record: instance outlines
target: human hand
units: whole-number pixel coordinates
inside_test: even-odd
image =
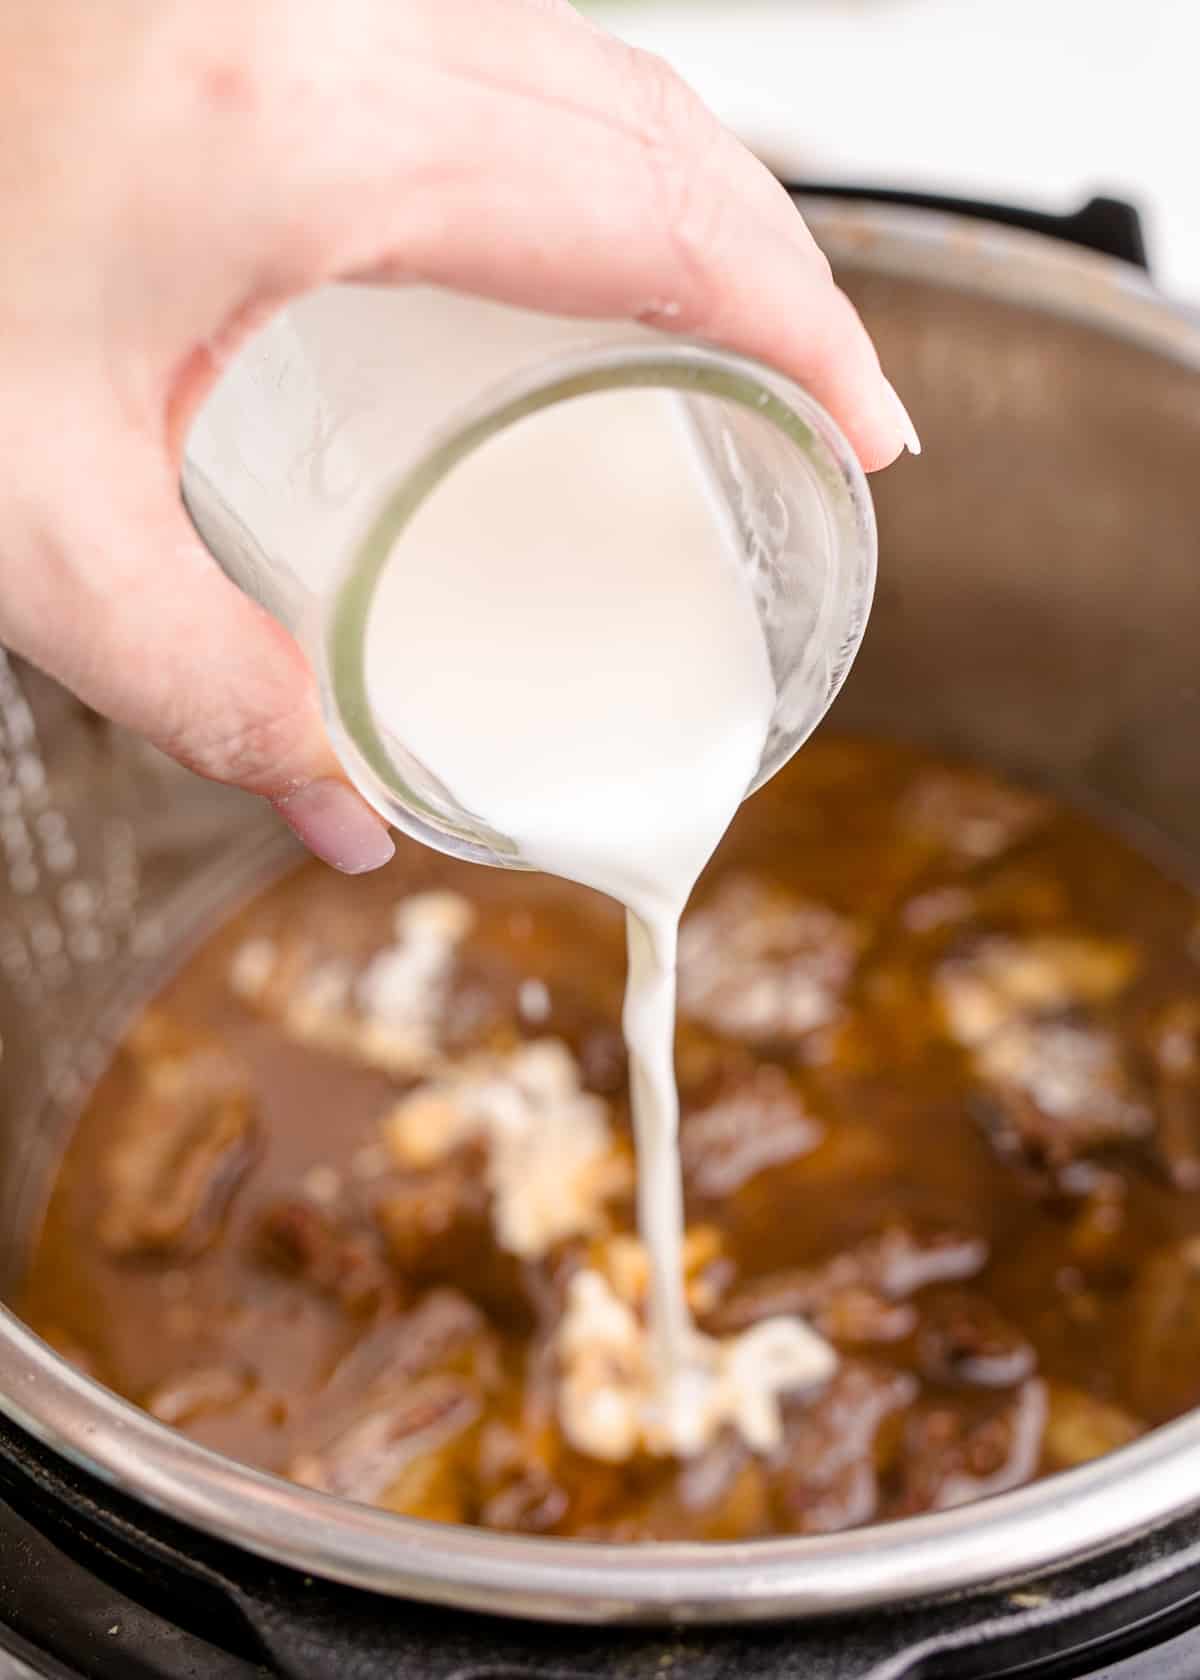
[[[189,525],[177,492],[182,445],[191,416],[241,339],[290,298],[334,277],[434,283],[560,314],[638,320],[717,342],[769,362],[802,382],[837,418],[868,469],[882,467],[916,439],[859,320],[782,189],[664,65],[615,41],[559,0],[212,0],[43,0],[0,12],[0,200],[6,245],[0,288],[0,638],[103,712],[202,774],[265,795],[315,853],[351,873],[379,866],[393,851],[385,825],[343,780],[324,733],[311,674],[291,636],[223,577]]]

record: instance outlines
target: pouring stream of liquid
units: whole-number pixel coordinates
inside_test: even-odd
[[[680,1412],[707,1356],[685,1300],[682,1257],[684,1225],[674,1064],[675,963],[679,921],[689,895],[758,770],[775,703],[775,688],[753,596],[736,552],[713,512],[677,398],[661,392],[613,392],[573,401],[525,420],[484,444],[420,508],[382,582],[368,635],[367,680],[377,716],[469,811],[516,841],[528,863],[603,892],[627,908],[629,967],[624,1015],[637,1152],[639,1225],[650,1261],[649,1321],[659,1437],[689,1442],[695,1432]],[[814,1337],[797,1325],[793,1360],[776,1335],[762,1381],[784,1383],[811,1371]]]

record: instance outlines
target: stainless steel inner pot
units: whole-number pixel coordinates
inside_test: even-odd
[[[880,731],[967,753],[1104,805],[1182,872],[1200,867],[1200,321],[1166,303],[1135,270],[1033,237],[925,212],[813,204],[811,222],[878,338],[885,366],[915,413],[926,451],[875,481],[881,529],[880,587],[864,651],[835,712],[834,726]],[[7,1312],[0,1311],[0,1409],[43,1441],[131,1495],[263,1556],[386,1593],[564,1621],[707,1621],[814,1615],[949,1594],[1028,1575],[1142,1531],[1200,1501],[1200,1413],[1087,1467],[971,1507],[843,1535],[745,1544],[614,1546],[530,1539],[414,1522],[303,1490],[199,1449],[72,1370]],[[288,846],[254,802],[198,783],[92,719],[35,674],[4,663],[0,668],[0,835],[8,877],[0,896],[0,1016],[3,1142],[0,1199],[11,1283],[71,1117],[130,1007],[212,922],[278,866]]]

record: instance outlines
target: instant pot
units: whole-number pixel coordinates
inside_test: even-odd
[[[496,1680],[686,1676],[688,1680],[999,1680],[1003,1677],[1189,1680],[1200,1674],[1200,1413],[1087,1466],[972,1506],[840,1535],[736,1544],[611,1547],[428,1525],[318,1495],[208,1453],[92,1383],[5,1312],[0,1318],[0,1654],[0,1680],[251,1680]],[[926,453],[874,481],[881,533],[880,585],[864,649],[835,711],[835,727],[889,734],[987,761],[1094,807],[1175,872],[1200,878],[1200,321],[1154,291],[1135,212],[1104,199],[1065,219],[890,193],[797,193],[810,223],[875,334],[886,369],[913,411]],[[0,1208],[12,1285],[72,1118],[129,1013],[213,922],[282,866],[289,844],[255,802],[198,782],[92,716],[32,671],[0,663],[0,1078]]]

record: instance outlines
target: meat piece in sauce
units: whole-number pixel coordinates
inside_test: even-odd
[[[388,1399],[369,1406],[329,1438],[319,1450],[298,1454],[288,1469],[289,1477],[302,1485],[361,1502],[433,1520],[464,1521],[464,1511],[453,1495],[454,1467],[445,1461],[480,1418],[483,1399],[465,1380],[447,1375],[436,1375],[411,1384]]]
[[[968,1049],[980,1049],[1006,1028],[1043,1018],[1054,1020],[1070,1010],[1107,1003],[1116,998],[1134,976],[1137,962],[1135,951],[1125,944],[1082,936],[1045,934],[1016,939],[993,935],[974,942],[941,965],[936,976],[936,988],[951,1037]]]
[[[1038,1469],[1047,1417],[1046,1386],[1034,1378],[1014,1389],[947,1400],[927,1399],[917,1403],[906,1421],[901,1449],[897,1457],[897,1486],[885,1513],[890,1516],[906,1516],[929,1510],[946,1509],[1018,1487],[1032,1478]]]
[[[186,1371],[157,1385],[143,1402],[147,1411],[160,1421],[174,1427],[181,1427],[203,1416],[232,1409],[239,1405],[254,1391],[254,1375],[243,1367],[215,1366]]]
[[[254,1103],[242,1068],[208,1040],[159,1024],[140,1038],[141,1052],[135,1049],[136,1089],[122,1114],[118,1133],[103,1165],[104,1196],[96,1231],[102,1246],[114,1256],[194,1256],[214,1240],[231,1201],[256,1155]]]
[[[286,1198],[267,1207],[258,1223],[255,1249],[261,1262],[295,1277],[339,1302],[352,1315],[374,1312],[390,1294],[393,1282],[376,1233],[300,1198]]]
[[[981,1294],[959,1289],[938,1291],[921,1302],[920,1327],[917,1336],[917,1360],[923,1377],[944,1386],[1014,1387],[1033,1375],[1037,1361],[1033,1347]]]
[[[565,1488],[540,1467],[533,1467],[508,1483],[484,1502],[479,1519],[482,1526],[510,1532],[545,1535],[553,1533],[568,1512],[569,1496]]]
[[[758,1043],[795,1040],[831,1023],[837,1015],[858,958],[863,936],[854,923],[820,904],[810,903],[746,877],[727,880],[703,906],[684,917],[679,940],[679,999],[681,1011],[717,1031]]]
[[[476,1428],[497,1379],[494,1339],[476,1308],[452,1291],[438,1291],[425,1298],[411,1313],[388,1321],[368,1333],[333,1374],[317,1410],[326,1421],[316,1444],[300,1449],[287,1470],[290,1477],[301,1484],[427,1520],[462,1521],[474,1519]]]
[[[706,1107],[686,1115],[681,1126],[680,1145],[683,1176],[690,1191],[704,1199],[718,1199],[734,1193],[755,1175],[809,1153],[821,1140],[822,1128],[810,1111],[793,1081],[779,1068],[765,1066],[753,1071],[744,1082]]]
[[[407,1278],[449,1280],[452,1273],[464,1273],[463,1282],[479,1281],[481,1267],[495,1262],[496,1252],[489,1215],[489,1196],[486,1179],[486,1150],[469,1144],[424,1170],[404,1173],[388,1181],[374,1206],[373,1215],[385,1241],[391,1260]]]
[[[989,938],[939,966],[936,988],[950,1034],[968,1053],[979,1085],[982,1118],[999,1151],[1059,1178],[1077,1160],[1098,1150],[1144,1138],[1152,1124],[1151,1110],[1135,1079],[1124,1045],[1099,1011],[1120,994],[1134,974],[1137,957],[1129,946],[1081,936],[1045,936],[1022,939]]]
[[[930,770],[917,777],[901,808],[901,823],[929,846],[969,864],[995,859],[1034,834],[1048,819],[1053,810],[1047,799],[1003,782],[986,771],[968,768]]]
[[[726,1430],[704,1449],[680,1465],[678,1473],[631,1510],[627,1500],[621,1516],[602,1530],[608,1537],[636,1540],[655,1538],[714,1542],[753,1539],[771,1531],[771,1468],[766,1461],[749,1450],[733,1430]]]
[[[360,967],[346,956],[319,949],[302,936],[277,940],[260,937],[249,940],[235,953],[230,975],[231,989],[245,1002],[276,1021],[292,1039],[344,1055],[402,1077],[417,1077],[439,1066],[459,948],[472,927],[473,911],[468,901],[453,892],[431,891],[404,898],[394,910],[392,939]],[[462,1037],[463,1022],[454,1029]]]
[[[1000,1032],[976,1053],[975,1066],[985,1082],[981,1105],[984,1123],[1001,1154],[1022,1156],[1029,1164],[1055,1172],[1064,1188],[1070,1188],[1070,1177],[1063,1172],[1082,1156],[1105,1148],[1144,1139],[1153,1124],[1151,1110],[1134,1082],[1118,1041],[1107,1031],[1063,1020],[1016,1023]]]
[[[900,1342],[914,1331],[918,1318],[909,1298],[927,1285],[970,1278],[982,1269],[988,1254],[981,1240],[949,1230],[896,1225],[817,1266],[769,1274],[734,1291],[711,1321],[717,1334],[734,1334],[768,1317],[802,1316],[833,1342],[847,1346]]]
[[[468,1144],[427,1169],[401,1173],[391,1178],[373,1203],[372,1214],[399,1280],[421,1286],[444,1285],[467,1292],[487,1310],[508,1324],[525,1323],[537,1306],[531,1296],[537,1261],[526,1264],[499,1245],[494,1227],[486,1147]]]
[[[359,1402],[366,1393],[441,1369],[482,1373],[490,1380],[494,1365],[495,1341],[485,1316],[471,1300],[454,1289],[436,1288],[423,1295],[408,1311],[385,1318],[364,1331],[330,1374],[321,1403],[336,1408]]]
[[[831,1533],[869,1522],[877,1513],[880,1473],[893,1461],[898,1437],[898,1418],[916,1397],[917,1383],[910,1374],[856,1360],[845,1360],[824,1392],[815,1402],[790,1408],[786,1426],[786,1440],[773,1481],[773,1495],[784,1530],[799,1533]]]

